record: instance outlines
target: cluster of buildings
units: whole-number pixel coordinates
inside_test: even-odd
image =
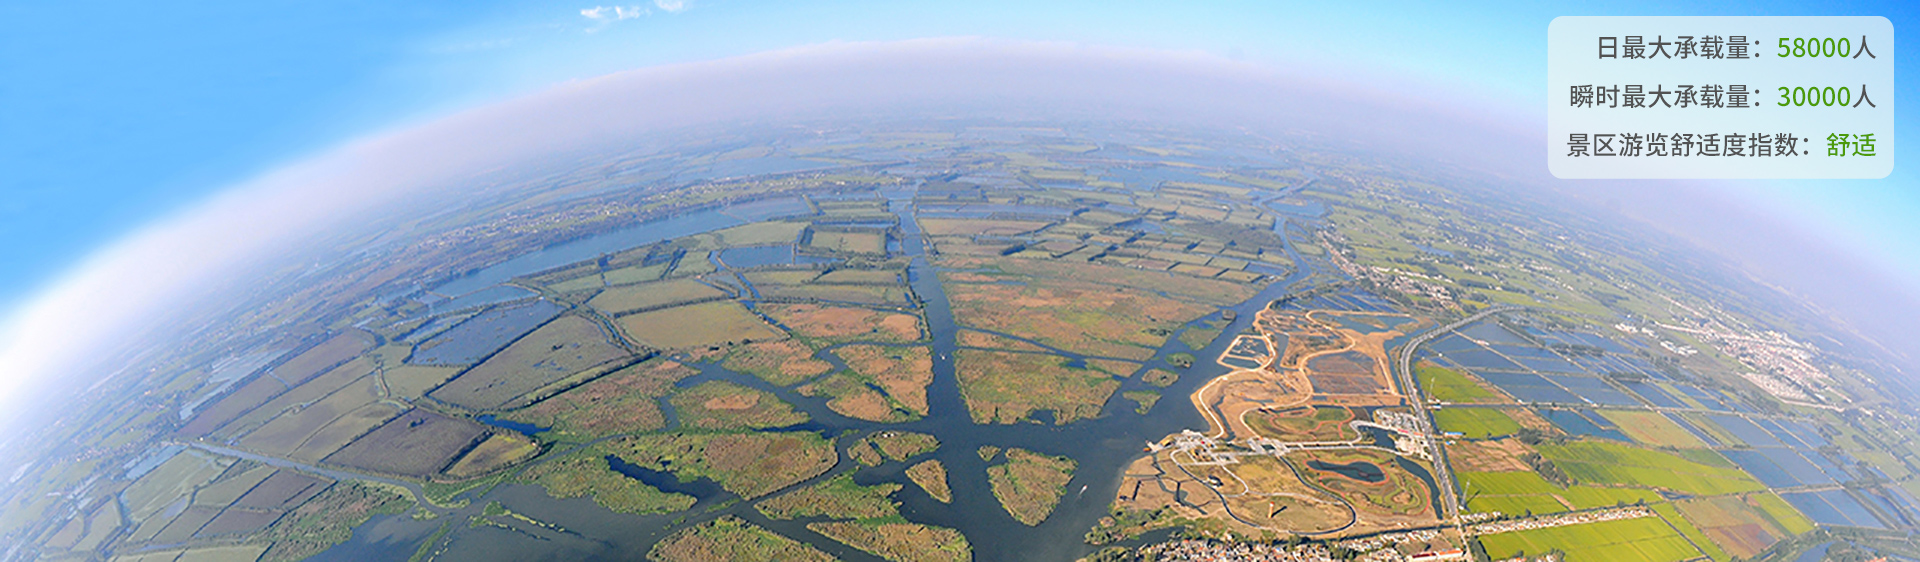
[[[1655,516],[1651,509],[1643,506],[1622,507],[1535,517],[1523,519],[1505,520],[1477,524],[1469,527],[1469,532],[1474,535],[1485,535],[1571,525]]]
[[[1785,334],[1775,331],[1741,334],[1710,328],[1699,329],[1662,324],[1661,328],[1692,334],[1715,347],[1722,353],[1739,361],[1754,372],[1743,373],[1743,377],[1770,394],[1785,400],[1808,401],[1826,386],[1827,374],[1814,365],[1815,352],[1812,347],[1794,340]]]
[[[1144,559],[1158,561],[1231,562],[1331,562],[1337,560],[1354,560],[1362,562],[1442,562],[1472,559],[1465,550],[1456,548],[1408,554],[1394,548],[1398,543],[1385,542],[1375,545],[1357,555],[1335,557],[1334,548],[1357,552],[1364,549],[1347,546],[1351,541],[1345,541],[1332,546],[1316,543],[1293,545],[1281,543],[1244,543],[1192,539],[1168,542],[1147,547],[1141,551]],[[1438,538],[1437,533],[1425,531],[1434,535],[1426,540]],[[1418,540],[1407,536],[1407,541]]]

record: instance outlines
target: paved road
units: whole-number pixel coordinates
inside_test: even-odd
[[[1412,400],[1413,410],[1425,420],[1430,429],[1437,431],[1431,412],[1425,407],[1426,399],[1416,382],[1412,365],[1415,352],[1418,347],[1437,337],[1457,328],[1497,313],[1519,310],[1517,306],[1497,306],[1474,314],[1444,326],[1418,335],[1401,348],[1399,358],[1395,365],[1397,378],[1403,393]],[[1433,473],[1442,498],[1443,519],[1450,520],[1458,516],[1461,509],[1442,439],[1437,434],[1428,440],[1434,467]]]

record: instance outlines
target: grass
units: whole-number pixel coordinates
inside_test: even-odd
[[[964,219],[923,218],[918,221],[922,232],[929,236],[978,236],[982,235],[1007,236],[1020,234],[1037,230],[1051,223],[1041,221]]]
[[[385,368],[381,373],[391,397],[406,400],[416,400],[463,370],[458,367],[446,367],[405,365]]]
[[[826,273],[813,281],[817,283],[840,284],[840,283],[851,284],[897,285],[902,284],[902,276],[898,271],[889,270],[837,269]]]
[[[621,433],[658,430],[664,427],[665,419],[656,399],[670,392],[677,381],[696,374],[696,370],[679,363],[663,359],[654,359],[627,367],[527,407],[502,415],[505,419],[549,428],[558,435],[592,438]]]
[[[747,499],[756,498],[826,472],[837,462],[837,455],[830,442],[816,434],[807,432],[757,432],[712,434],[690,433],[660,434],[616,438],[603,445],[626,462],[656,470],[671,471],[683,480],[710,478],[727,490]]]
[[[793,331],[796,336],[821,343],[840,343],[854,341],[904,343],[922,339],[919,318],[914,315],[863,308],[804,304],[769,303],[761,306],[760,310],[771,318]]]
[[[424,477],[432,475],[447,467],[454,458],[488,433],[486,429],[472,422],[414,409],[362,437],[326,458],[327,463],[361,468],[378,472],[413,477]]]
[[[815,229],[807,246],[835,252],[865,254],[886,254],[886,236],[883,232],[873,231],[840,231]]]
[[[1190,321],[1212,312],[1211,308],[1138,290],[1117,290],[1113,287],[1088,282],[1033,278],[1024,285],[965,283],[945,283],[945,289],[957,324],[1022,337],[1053,347],[1084,354],[1141,361],[1150,358],[1168,339],[1168,335]]]
[[[899,462],[921,454],[930,453],[938,449],[940,443],[935,436],[923,433],[900,431],[882,431],[866,438],[871,442],[884,454],[889,458]]]
[[[1077,462],[1065,456],[1048,456],[1018,448],[1008,448],[1004,463],[988,466],[989,480],[994,495],[1015,520],[1029,526],[1036,526],[1047,518],[1060,499],[1077,466]]]
[[[1708,537],[1704,532],[1683,516],[1675,505],[1665,502],[1649,503],[1650,508],[1699,549],[1709,557],[1716,561],[1725,562],[1730,559],[1728,553]]]
[[[1190,349],[1199,350],[1204,348],[1220,335],[1224,330],[1220,326],[1224,326],[1226,322],[1214,322],[1206,325],[1189,327],[1178,336],[1178,340]]]
[[[1249,412],[1243,417],[1250,427],[1263,436],[1290,441],[1337,441],[1353,439],[1360,435],[1347,424],[1355,418],[1355,413],[1347,408],[1335,406],[1310,406],[1275,410],[1257,410]]]
[[[1489,391],[1459,372],[1423,361],[1415,367],[1421,389],[1434,399],[1446,402],[1476,402],[1497,400],[1498,396],[1494,392]]]
[[[710,381],[676,392],[669,400],[675,411],[682,427],[712,430],[756,429],[788,426],[809,421],[808,415],[768,392],[724,381]]]
[[[727,298],[729,294],[721,290],[689,278],[671,280],[614,287],[600,293],[588,301],[588,305],[611,314],[619,314],[635,311],[669,307],[674,305]]]
[[[860,381],[877,387],[890,399],[916,416],[924,416],[929,412],[925,389],[933,380],[931,351],[924,347],[898,347],[871,345],[849,345],[835,349],[833,353],[849,366]]]
[[[779,285],[758,287],[762,298],[770,301],[815,302],[825,301],[880,306],[906,306],[912,304],[907,293],[908,289],[904,286],[837,284],[808,283],[804,285]]]
[[[862,486],[853,481],[851,473],[843,474],[817,484],[789,492],[760,502],[753,507],[768,518],[787,520],[805,517],[825,517],[835,519],[868,519],[899,515],[898,504],[889,498],[901,488],[901,484],[887,483],[871,486]]]
[[[972,560],[971,548],[966,538],[953,529],[906,522],[817,522],[808,524],[807,528],[840,542],[891,561],[902,562],[966,562]]]
[[[618,319],[618,323],[629,336],[642,343],[660,349],[696,348],[774,340],[785,336],[738,303],[727,301],[715,301],[626,315]]]
[[[945,503],[951,503],[952,496],[948,481],[948,475],[945,466],[938,460],[927,460],[909,467],[905,472],[909,479],[925,491],[936,500]]]
[[[1460,432],[1467,438],[1488,438],[1515,434],[1522,427],[1503,411],[1490,408],[1457,408],[1444,408],[1433,411],[1434,421],[1440,430]]]
[[[721,363],[728,370],[750,374],[779,386],[790,386],[812,378],[831,370],[832,364],[813,358],[813,350],[797,341],[784,340],[753,343],[737,347],[731,350]]]
[[[433,392],[433,397],[461,406],[481,410],[499,408],[533,391],[600,365],[628,357],[629,351],[609,341],[609,336],[598,323],[580,316],[564,315],[535,330]]]
[[[813,547],[774,533],[744,520],[729,515],[676,532],[657,543],[647,554],[648,558],[657,562],[712,562],[721,560],[743,562],[780,562],[799,561],[828,562],[835,559]]]
[[[1537,450],[1576,481],[1594,484],[1611,484],[1665,489],[1696,495],[1714,495],[1761,490],[1765,487],[1737,468],[1710,466],[1669,453],[1626,445],[1593,441],[1558,444],[1539,444]]]
[[[128,515],[136,521],[148,519],[179,499],[188,495],[196,488],[217,478],[232,464],[231,460],[204,455],[196,451],[182,451],[152,470],[126,489],[124,496]]]
[[[414,503],[400,493],[385,487],[346,481],[335,484],[284,516],[263,532],[255,536],[254,540],[273,543],[260,561],[287,561],[304,559],[351,538],[352,530],[377,515],[400,514],[413,507]]]
[[[1122,396],[1138,404],[1135,409],[1137,413],[1144,415],[1148,413],[1161,396],[1158,391],[1148,390],[1143,390],[1139,391],[1127,391],[1122,393]]]
[[[1499,512],[1512,516],[1555,513],[1572,509],[1584,509],[1642,502],[1661,502],[1660,495],[1647,490],[1627,488],[1614,488],[1579,485],[1562,488],[1529,471],[1510,472],[1463,472],[1457,473],[1467,492],[1468,506],[1475,512]]]
[[[1029,419],[1033,412],[1042,410],[1051,411],[1057,424],[1095,417],[1121,382],[1098,370],[1068,367],[1066,358],[1054,355],[961,349],[955,352],[955,370],[960,382],[961,391],[973,420],[977,423],[1014,423]]]
[[[540,451],[540,447],[531,441],[516,434],[496,433],[465,454],[446,471],[449,476],[456,478],[469,478],[487,474],[534,456]]]
[[[1529,530],[1482,536],[1478,539],[1492,558],[1502,559],[1525,555],[1537,555],[1557,550],[1567,553],[1565,560],[1572,562],[1598,561],[1613,562],[1664,562],[1698,557],[1703,554],[1659,517],[1644,517]]]
[[[1142,375],[1142,382],[1157,387],[1167,387],[1178,381],[1179,375],[1172,371],[1164,369],[1155,368],[1148,371]]]
[[[1682,448],[1702,448],[1708,446],[1697,437],[1659,412],[1608,410],[1600,410],[1599,413],[1615,424],[1619,429],[1637,442],[1652,446],[1664,446]]]
[[[549,495],[558,498],[590,497],[599,505],[615,512],[636,514],[653,513],[667,513],[684,510],[692,506],[696,500],[691,496],[663,491],[613,471],[605,457],[606,453],[597,447],[587,447],[581,451],[556,459],[534,465],[519,476],[520,480],[543,487]]]

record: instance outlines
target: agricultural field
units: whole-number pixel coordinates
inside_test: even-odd
[[[1624,503],[1629,504],[1641,501],[1661,501],[1660,495],[1647,490],[1604,487],[1579,484],[1563,487],[1548,481],[1533,471],[1512,471],[1508,472],[1461,472],[1456,474],[1467,491],[1463,496],[1467,507],[1474,512],[1497,512],[1511,516],[1547,514],[1570,510],[1613,506]]]
[[[183,435],[206,435],[279,395],[291,389],[290,385],[297,386],[358,356],[372,347],[373,341],[363,332],[349,331],[336,336],[302,353],[271,369],[272,376],[258,375],[212,404],[202,409],[178,431]]]
[[[751,562],[831,562],[834,558],[815,548],[774,533],[735,516],[723,516],[717,519],[681,530],[657,543],[647,554],[648,558],[657,562],[705,562],[724,561]]]
[[[1416,365],[1416,372],[1421,389],[1429,396],[1436,400],[1447,402],[1474,403],[1502,401],[1498,395],[1460,372],[1423,361]]]
[[[747,499],[756,498],[826,472],[836,464],[838,456],[830,442],[812,432],[758,432],[753,433],[699,434],[686,433],[644,435],[618,438],[605,442],[602,446],[625,461],[645,468],[673,472],[682,479],[711,478],[727,490]]]
[[[843,268],[829,271],[817,278],[812,282],[822,284],[854,284],[877,285],[904,285],[903,273],[897,270],[875,269],[859,269]]]
[[[1689,559],[1705,555],[1658,517],[1637,518],[1522,531],[1482,536],[1479,540],[1490,556],[1501,559],[1528,554],[1543,554],[1551,550],[1566,551],[1568,562],[1663,562]]]
[[[383,368],[380,374],[389,392],[390,397],[411,402],[424,396],[429,392],[461,372],[463,368],[411,365],[402,365]]]
[[[530,333],[479,365],[462,374],[433,392],[432,397],[470,409],[483,410],[501,408],[534,391],[568,378],[628,357],[630,353],[623,347],[609,340],[609,336],[597,322],[578,316],[565,315]]]
[[[761,429],[794,425],[808,421],[810,417],[804,412],[797,410],[790,404],[768,392],[724,381],[709,381],[674,393],[669,399],[682,427],[710,430]]]
[[[960,349],[955,354],[956,371],[960,380],[961,392],[976,423],[1015,423],[1027,419],[1037,411],[1050,411],[1057,425],[1098,416],[1104,405],[1121,383],[1111,375],[1095,369],[1069,367],[1067,358],[1055,355]]]
[[[995,496],[1014,519],[1028,526],[1038,525],[1049,516],[1061,497],[1078,463],[1069,457],[1048,456],[1018,448],[1006,449],[1005,462],[988,466],[989,482]]]
[[[921,231],[929,236],[1011,236],[1035,231],[1050,225],[1052,223],[1039,221],[970,219],[927,218],[919,220]]]
[[[784,335],[738,303],[727,301],[715,301],[637,313],[620,317],[617,322],[628,336],[641,343],[659,349],[679,349],[740,344],[781,339]]]
[[[1433,412],[1434,422],[1440,431],[1459,432],[1468,438],[1479,439],[1511,435],[1523,428],[1502,410],[1490,408],[1444,408]]]
[[[665,513],[687,509],[695,503],[695,497],[661,491],[637,480],[614,472],[606,459],[606,452],[596,447],[588,447],[578,452],[533,465],[517,476],[518,480],[543,487],[550,496],[558,498],[591,497],[596,503],[613,511],[623,513]]]
[[[1575,481],[1592,484],[1637,486],[1664,489],[1695,495],[1713,495],[1757,491],[1765,488],[1757,480],[1729,464],[1722,466],[1709,465],[1671,453],[1597,441],[1580,441],[1561,444],[1543,444],[1536,446],[1541,455],[1551,461]]]
[[[587,305],[611,315],[618,316],[626,313],[664,308],[685,304],[724,299],[731,297],[729,293],[691,278],[683,278],[663,281],[621,286],[608,289],[588,300]]]
[[[1673,503],[1682,515],[1729,555],[1749,559],[1781,539],[1811,530],[1813,525],[1777,495],[1770,493],[1760,493],[1743,496],[1721,496],[1680,500]]]
[[[627,367],[524,408],[500,416],[508,420],[550,428],[554,433],[580,438],[593,438],[622,433],[658,430],[665,426],[665,417],[658,404],[659,398],[668,394],[679,380],[692,376],[698,372],[680,363],[663,359],[653,359]]]
[[[807,247],[828,252],[879,255],[885,254],[887,237],[886,232],[870,230],[839,230],[820,228],[811,229]]]
[[[1624,433],[1639,443],[1657,447],[1704,448],[1708,445],[1691,432],[1680,426],[1661,413],[1653,412],[1612,410],[1600,410],[1599,413],[1611,421]]]
[[[448,417],[418,409],[414,409],[378,428],[325,458],[326,463],[416,478],[431,477],[449,467],[456,457],[489,434],[485,428],[472,422]]]
[[[296,386],[214,431],[210,436],[228,440],[244,437],[286,414],[297,414],[305,405],[313,404],[354,386],[361,386],[361,392],[349,391],[342,395],[342,399],[328,405],[336,410],[330,413],[339,415],[337,408],[352,408],[367,404],[377,397],[377,388],[368,388],[374,382],[370,376],[376,368],[373,360],[365,356],[356,358]],[[326,419],[316,421],[309,417],[305,430],[312,431],[312,423],[325,423]],[[319,412],[312,417],[320,417],[326,412]]]
[[[922,332],[919,318],[915,315],[862,308],[819,305],[770,303],[758,308],[781,325],[791,329],[796,337],[823,344],[857,341],[895,343],[905,343],[920,340]]]

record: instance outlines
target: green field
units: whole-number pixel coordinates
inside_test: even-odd
[[[1652,446],[1666,446],[1682,448],[1702,448],[1708,446],[1692,433],[1681,427],[1663,414],[1656,412],[1612,410],[1599,410],[1600,414],[1612,422],[1636,442]]]
[[[1415,369],[1421,389],[1433,399],[1448,402],[1469,402],[1492,401],[1497,399],[1497,395],[1489,391],[1459,372],[1422,361]]]
[[[1484,438],[1511,435],[1519,431],[1521,426],[1501,410],[1490,408],[1455,408],[1441,408],[1433,411],[1434,421],[1440,431],[1460,432],[1467,438]]]
[[[1662,488],[1697,495],[1713,495],[1761,490],[1764,486],[1737,468],[1710,466],[1673,454],[1626,445],[1593,441],[1558,444],[1541,444],[1537,448],[1542,455],[1552,461],[1576,481],[1592,484],[1610,484]]]
[[[1562,488],[1529,471],[1509,472],[1462,472],[1457,474],[1466,491],[1464,497],[1470,510],[1477,512],[1498,512],[1509,515],[1540,514],[1634,503],[1642,501],[1653,502],[1662,500],[1659,495],[1649,490],[1578,485]]]
[[[1698,557],[1703,554],[1659,517],[1644,517],[1639,518],[1546,528],[1481,536],[1479,540],[1491,557],[1501,559],[1524,555],[1537,555],[1556,550],[1566,552],[1568,562],[1670,562]]]

